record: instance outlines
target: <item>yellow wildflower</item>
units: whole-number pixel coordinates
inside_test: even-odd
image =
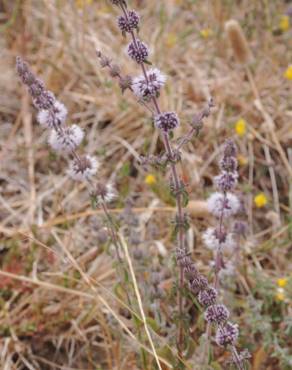
[[[292,80],[292,65],[290,65],[286,70],[284,74],[284,77],[289,80]]]
[[[243,137],[246,133],[246,121],[244,119],[240,118],[235,124],[235,130],[238,136]]]
[[[288,30],[289,30],[290,24],[290,17],[287,15],[282,15],[280,19],[279,25],[279,29],[280,28],[282,32],[284,32]]]
[[[285,295],[284,290],[283,288],[279,288],[278,287],[277,292],[275,296],[276,300],[280,301],[284,301],[285,299]]]
[[[156,183],[156,177],[152,174],[148,174],[145,178],[144,182],[148,185],[152,185]]]
[[[206,39],[210,37],[210,35],[211,37],[213,33],[211,29],[210,28],[206,28],[201,30],[200,31],[200,35],[201,37]]]
[[[242,155],[238,155],[237,159],[240,166],[244,166],[248,164],[248,158],[246,158],[246,157]]]
[[[254,198],[254,202],[256,206],[256,207],[260,208],[264,207],[267,203],[268,201],[266,195],[264,193],[261,193],[257,194]]]
[[[277,283],[278,287],[283,288],[287,285],[287,278],[279,278],[277,281]]]
[[[174,47],[177,42],[177,38],[176,34],[172,33],[169,33],[166,39],[166,45],[169,49],[170,48]]]

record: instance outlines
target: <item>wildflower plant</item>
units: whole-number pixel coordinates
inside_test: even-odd
[[[37,119],[41,126],[49,130],[49,137],[48,142],[52,149],[61,154],[71,157],[67,173],[73,180],[86,183],[89,188],[93,206],[99,206],[103,209],[108,220],[112,238],[115,245],[118,259],[121,263],[121,259],[115,225],[107,209],[107,204],[115,198],[116,192],[112,184],[95,180],[96,175],[100,167],[100,163],[97,158],[88,154],[80,155],[77,150],[81,143],[84,137],[84,132],[82,128],[75,124],[69,125],[66,124],[67,114],[67,109],[54,95],[51,91],[46,90],[44,83],[32,73],[28,65],[23,59],[17,56],[16,63],[16,68],[19,76],[31,95],[34,106],[38,110]]]
[[[189,227],[188,215],[185,211],[189,198],[185,183],[179,173],[178,165],[182,158],[181,148],[200,133],[205,118],[209,116],[214,105],[211,98],[203,110],[189,119],[189,131],[176,141],[173,140],[174,132],[180,124],[179,114],[174,111],[162,111],[159,102],[160,93],[166,82],[166,75],[157,68],[149,65],[150,50],[146,43],[137,36],[140,26],[140,17],[135,10],[129,9],[126,0],[111,0],[112,4],[122,11],[117,20],[117,25],[122,34],[131,38],[126,50],[129,58],[139,66],[140,74],[135,77],[123,75],[121,68],[101,52],[96,52],[102,68],[107,68],[111,77],[116,78],[123,93],[127,90],[131,91],[139,103],[144,106],[151,115],[154,128],[159,130],[164,147],[164,152],[157,156],[147,156],[141,159],[142,164],[150,165],[170,171],[169,188],[176,204],[176,212],[173,222],[173,233],[176,239],[175,256],[177,268],[177,282],[175,286],[177,297],[177,311],[173,318],[173,322],[177,327],[177,368],[183,368],[187,347],[189,317],[185,311],[186,301],[190,294],[197,299],[202,308],[207,325],[207,338],[210,334],[210,329],[216,327],[215,340],[218,346],[231,349],[232,363],[239,369],[243,369],[247,357],[246,352],[238,352],[236,347],[239,334],[238,325],[229,321],[231,314],[226,306],[220,302],[220,273],[225,267],[223,256],[224,249],[234,249],[236,244],[234,233],[228,230],[227,223],[239,212],[241,204],[234,192],[238,180],[237,165],[237,152],[235,144],[230,140],[226,142],[220,164],[220,173],[214,180],[217,191],[210,196],[207,203],[209,211],[217,220],[217,226],[208,228],[202,237],[206,247],[212,250],[215,256],[213,284],[209,283],[208,279],[200,273],[191,258],[186,241],[186,232]],[[108,221],[110,234],[115,247],[120,266],[123,266],[121,251],[124,245],[119,238],[117,225],[106,206],[118,195],[111,183],[96,180],[96,175],[101,164],[96,158],[88,154],[80,155],[77,151],[84,137],[84,131],[77,125],[66,126],[67,108],[55,98],[54,94],[46,89],[43,82],[36,77],[21,58],[17,58],[17,71],[22,81],[27,87],[38,113],[37,118],[41,126],[51,131],[48,141],[53,150],[71,157],[68,174],[74,180],[84,182],[88,185],[93,206],[101,207]],[[153,274],[152,279],[152,298],[164,298],[159,288],[159,274]],[[125,287],[129,305],[131,304],[128,292]],[[153,347],[150,335],[147,330],[148,339]],[[153,179],[148,179],[149,184],[154,184]],[[156,356],[157,367],[161,367]],[[121,273],[127,273],[122,269]]]
[[[87,154],[80,155],[76,149],[81,144],[84,134],[82,129],[76,125],[66,126],[67,110],[63,104],[56,99],[53,93],[45,89],[44,83],[32,73],[26,62],[17,56],[16,63],[17,73],[28,90],[32,98],[34,105],[38,111],[37,118],[40,124],[50,131],[48,142],[54,150],[70,156],[71,159],[67,173],[73,180],[82,182],[86,184],[89,190],[91,201],[93,207],[99,207],[102,209],[107,222],[109,234],[116,251],[118,276],[119,281],[117,285],[121,287],[126,300],[127,308],[131,309],[132,305],[132,301],[128,287],[128,272],[124,263],[122,252],[128,253],[118,234],[118,226],[108,209],[108,204],[117,197],[117,193],[112,183],[101,180],[96,180],[98,170],[101,164],[95,157]],[[132,275],[139,307],[146,333],[159,369],[161,369],[158,359],[146,322],[143,309],[141,309],[140,299],[134,275]],[[119,70],[114,65],[112,68],[112,76],[119,76]],[[109,64],[109,60],[104,60],[105,65]],[[141,330],[138,326],[137,331]]]
[[[147,70],[146,64],[148,64],[149,49],[146,44],[139,39],[133,28],[129,32],[131,37],[131,41],[127,48],[128,56],[136,62],[141,68],[142,76],[132,80],[135,82],[140,82],[140,91],[138,95],[146,96],[146,100],[150,101],[150,107],[147,103],[148,110],[152,112],[152,116],[155,127],[160,130],[165,150],[165,161],[164,165],[169,165],[171,172],[170,187],[172,193],[176,200],[177,210],[174,223],[174,231],[177,236],[177,243],[176,252],[179,268],[178,305],[179,310],[178,315],[178,336],[177,340],[178,352],[178,356],[182,359],[184,347],[183,312],[183,293],[185,282],[184,274],[185,263],[189,258],[185,243],[185,232],[188,226],[187,216],[182,207],[187,204],[188,196],[185,186],[178,173],[177,164],[180,160],[180,153],[179,149],[173,147],[170,138],[172,131],[179,126],[180,121],[176,112],[165,112],[161,111],[158,100],[159,90],[164,85],[165,79],[161,73],[156,69]],[[198,129],[198,124],[202,123],[203,118],[209,114],[212,103],[210,100],[209,109],[197,119],[198,123],[191,128],[189,134],[184,139],[184,143],[191,139]],[[125,1],[111,1],[120,8],[125,19],[130,23],[129,10]],[[107,58],[99,51],[97,54],[100,59],[102,67],[104,65],[103,60]],[[131,91],[137,92],[137,86],[131,87]],[[107,65],[111,70],[111,64]],[[147,90],[145,95],[145,85]]]
[[[244,233],[242,223],[235,223],[233,228],[230,227],[230,219],[240,212],[241,204],[237,196],[233,193],[236,187],[238,179],[237,164],[237,148],[232,140],[227,140],[224,145],[223,152],[223,156],[220,161],[219,166],[221,171],[219,175],[214,178],[215,185],[218,191],[210,195],[208,202],[208,207],[210,212],[217,220],[217,226],[214,228],[208,228],[203,235],[203,241],[208,248],[212,249],[215,258],[214,265],[214,279],[213,288],[218,294],[220,290],[220,274],[228,266],[224,260],[224,251],[228,250],[235,254],[236,244],[236,235],[240,235]],[[231,322],[227,321],[230,315],[228,309],[223,305],[214,304],[218,296],[213,298],[212,309],[208,308],[205,314],[205,318],[207,322],[207,338],[210,334],[211,325],[216,325],[216,343],[222,347],[230,346],[232,354],[232,360],[239,369],[243,368],[246,356],[242,354],[247,352],[238,353],[236,347],[237,341],[239,334],[238,325]]]
[[[127,78],[130,83],[128,87],[139,100],[144,102],[146,108],[151,112],[154,125],[159,131],[164,145],[165,153],[155,158],[143,158],[143,164],[162,164],[164,168],[169,167],[171,172],[170,183],[170,189],[176,201],[176,207],[177,211],[174,222],[174,230],[177,240],[175,252],[177,264],[179,269],[177,290],[178,302],[178,314],[177,318],[178,332],[177,339],[178,357],[183,360],[186,343],[185,339],[188,335],[185,323],[187,321],[184,314],[184,293],[187,280],[190,291],[197,297],[198,301],[206,311],[205,318],[208,324],[217,324],[216,341],[219,346],[230,346],[232,353],[232,360],[239,369],[243,369],[244,355],[237,352],[236,345],[239,331],[237,325],[228,321],[230,314],[225,306],[217,303],[219,280],[219,273],[222,267],[222,246],[230,248],[234,245],[232,235],[225,230],[223,224],[225,220],[235,215],[240,210],[240,203],[238,199],[232,192],[237,184],[238,176],[237,172],[236,147],[232,141],[228,141],[225,146],[224,155],[220,164],[221,174],[214,180],[219,191],[210,196],[208,203],[209,210],[219,221],[218,228],[206,230],[205,239],[206,243],[213,248],[216,253],[215,272],[215,283],[212,287],[206,278],[200,274],[191,259],[185,241],[185,233],[189,226],[187,214],[184,209],[188,202],[188,194],[186,190],[186,185],[181,178],[176,165],[181,161],[181,147],[199,133],[203,126],[203,119],[209,116],[213,103],[211,98],[206,107],[190,121],[190,130],[186,135],[178,140],[179,144],[175,147],[172,141],[173,131],[180,125],[179,115],[173,111],[162,111],[158,101],[160,90],[166,81],[165,75],[156,68],[147,69],[149,53],[149,49],[146,44],[137,37],[138,24],[132,27],[131,14],[135,14],[135,19],[140,19],[133,10],[128,9],[127,2],[123,0],[112,0],[111,2],[120,8],[122,15],[118,19],[118,25],[123,34],[129,33],[131,38],[127,51],[129,57],[138,64],[142,73],[139,77]],[[99,50],[96,54],[100,60],[101,66],[109,68],[111,75],[112,63],[104,63],[104,60],[110,60]],[[124,78],[119,74],[120,85]]]

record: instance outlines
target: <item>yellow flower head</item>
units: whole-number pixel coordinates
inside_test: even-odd
[[[284,74],[284,77],[289,80],[292,80],[292,65],[290,65],[286,70]]]
[[[264,193],[261,193],[257,194],[254,198],[254,202],[256,206],[256,207],[260,208],[264,207],[267,203],[268,201],[266,195]]]
[[[200,35],[201,37],[206,39],[210,37],[210,35],[211,37],[213,33],[211,29],[210,28],[206,28],[201,30],[200,31]]]
[[[248,164],[248,158],[242,155],[238,155],[237,159],[240,166],[244,166]]]
[[[156,183],[156,177],[152,174],[148,174],[145,178],[144,182],[148,185],[152,185]]]
[[[282,32],[284,32],[288,30],[289,30],[290,24],[290,17],[287,15],[282,15],[280,19],[279,25],[279,29],[280,28]]]
[[[172,33],[169,33],[166,39],[166,45],[169,49],[170,48],[174,47],[178,40],[176,34]]]
[[[243,137],[246,133],[246,121],[242,118],[238,120],[235,124],[235,130],[238,136]]]
[[[279,288],[278,287],[277,292],[275,296],[276,300],[280,301],[284,301],[285,299],[285,294],[283,288]]]
[[[277,283],[278,287],[283,288],[287,285],[287,278],[279,278],[277,281]]]

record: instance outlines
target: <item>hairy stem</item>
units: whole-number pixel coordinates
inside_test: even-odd
[[[183,211],[181,194],[179,194],[180,182],[178,172],[175,164],[171,162],[171,167],[172,175],[175,187],[176,199],[176,204],[178,219],[180,226],[178,232],[178,249],[185,251],[184,238],[184,230],[182,226],[184,219]],[[178,353],[179,357],[182,357],[183,347],[183,327],[182,323],[183,309],[183,299],[184,277],[184,273],[183,268],[184,267],[180,266],[179,279],[178,299],[179,315],[179,329],[177,345],[178,349]],[[168,134],[164,132],[163,137],[163,143],[169,159],[172,160],[174,156],[173,155],[173,149],[172,149]],[[156,113],[160,114],[161,112],[157,98],[153,97],[152,100]],[[141,62],[140,65],[146,81],[148,81],[147,71],[145,63]],[[126,18],[128,18],[128,12],[125,6],[121,4],[121,8]],[[131,30],[131,36],[134,43],[137,47],[137,41],[135,33]]]
[[[122,249],[122,246],[118,235],[116,229],[115,225],[107,207],[106,202],[102,201],[101,206],[108,221],[109,228],[111,236],[112,241],[115,247],[116,252],[119,264],[120,274],[121,276],[121,273],[124,273],[123,268],[123,260],[120,253],[120,249]],[[123,285],[123,289],[126,295],[129,307],[131,307],[131,302],[127,287]],[[122,279],[121,282],[123,281]]]
[[[218,291],[220,287],[220,284],[219,273],[222,267],[222,254],[220,245],[217,249],[215,259],[215,267],[214,274],[215,272],[213,287]],[[221,236],[223,231],[224,211],[224,205],[226,201],[227,197],[226,191],[225,193],[224,191],[223,196],[222,208],[221,210],[219,220],[219,235]],[[211,333],[211,326],[210,322],[207,323],[206,332],[205,331],[206,338],[205,347],[203,353],[203,358],[207,358],[205,356],[208,350],[210,337]],[[238,353],[236,348],[233,344],[231,347],[231,351],[233,355],[235,360],[235,364],[239,370],[243,369],[241,361]]]

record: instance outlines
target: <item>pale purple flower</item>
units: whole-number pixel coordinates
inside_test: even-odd
[[[94,190],[91,193],[91,195],[98,204],[101,204],[102,202],[109,203],[116,198],[117,194],[117,193],[112,183],[110,183],[110,182],[106,184],[101,182],[98,182],[95,186]]]
[[[132,86],[134,94],[140,99],[149,100],[154,97],[158,97],[160,90],[164,85],[167,77],[156,68],[154,68],[147,71],[147,81],[143,74],[133,79]]]
[[[209,228],[203,233],[202,237],[203,241],[207,248],[213,251],[215,251],[219,248],[227,250],[232,250],[236,245],[233,235],[230,233],[222,232],[220,233],[218,229],[213,228]]]
[[[26,86],[32,98],[35,107],[39,110],[45,109],[46,110],[52,108],[56,100],[54,94],[51,92],[46,90],[43,81],[38,78],[33,74],[28,65],[21,57],[16,57],[16,65],[17,71],[22,81]]]
[[[118,19],[118,25],[120,29],[123,33],[127,32],[129,33],[135,29],[137,29],[139,25],[140,18],[136,11],[132,10],[129,10],[127,16],[127,17],[124,15],[119,16]]]
[[[48,141],[51,147],[55,150],[59,152],[64,152],[66,153],[70,152],[74,150],[79,146],[82,141],[84,136],[84,132],[78,125],[74,124],[74,125],[66,127],[63,128],[57,131],[53,129],[50,134]]]
[[[166,112],[162,113],[155,115],[154,120],[155,126],[165,132],[168,132],[174,129],[179,126],[179,119],[176,113],[174,112]]]
[[[94,157],[87,155],[86,155],[79,158],[76,158],[71,162],[70,167],[68,173],[71,178],[77,181],[84,181],[89,180],[96,174],[99,167],[99,163]]]
[[[220,160],[219,165],[220,169],[223,171],[232,172],[236,172],[238,166],[238,162],[236,158],[234,157],[225,156]]]
[[[45,127],[50,128],[55,128],[63,125],[66,119],[67,115],[67,110],[65,106],[60,102],[56,100],[53,105],[53,107],[47,110],[41,110],[38,112],[37,119],[40,124]]]
[[[226,192],[234,190],[237,184],[238,176],[237,172],[232,172],[222,171],[222,173],[214,178],[214,182],[215,182],[217,188],[222,192]]]
[[[238,199],[234,194],[230,193],[223,194],[218,192],[214,192],[209,198],[207,202],[207,206],[210,213],[219,218],[220,218],[223,213],[223,218],[227,218],[234,215],[239,211],[240,207],[240,203]]]
[[[191,291],[195,294],[198,294],[199,291],[202,290],[206,289],[208,286],[208,282],[207,278],[206,278],[202,275],[198,275],[190,281],[190,287]]]
[[[224,157],[234,157],[234,159],[237,155],[237,148],[233,140],[231,139],[227,139],[224,144],[224,149],[223,153]]]
[[[229,345],[234,345],[236,342],[239,334],[238,325],[230,322],[225,323],[227,324],[218,327],[216,334],[216,342],[218,345],[223,347]]]
[[[228,310],[225,305],[221,304],[216,304],[218,305],[212,305],[207,308],[204,315],[206,321],[210,323],[215,323],[220,324],[224,322],[228,319],[230,314]]]
[[[217,293],[216,289],[212,287],[209,287],[204,290],[201,290],[198,295],[198,300],[201,305],[207,307],[211,305],[215,304],[217,296],[218,293]]]
[[[190,280],[191,280],[198,277],[198,272],[194,264],[195,263],[192,263],[184,267],[184,272],[186,277]]]
[[[143,63],[147,58],[149,54],[149,50],[147,45],[143,42],[138,39],[137,39],[134,41],[130,42],[129,46],[128,44],[127,52],[130,58],[131,58],[137,62],[139,64]]]

